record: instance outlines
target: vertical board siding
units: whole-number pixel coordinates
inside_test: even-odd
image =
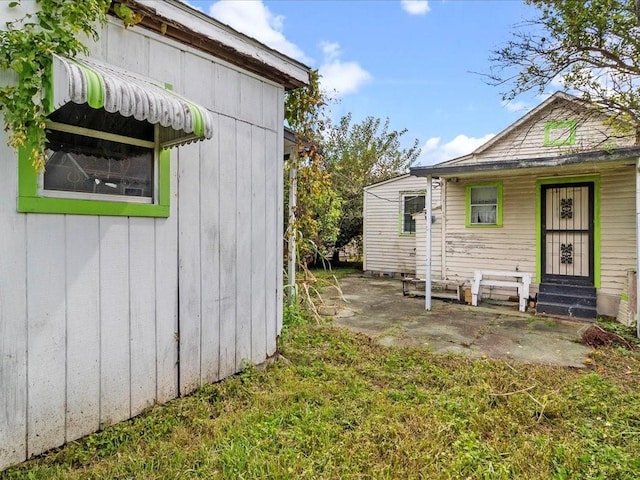
[[[28,334],[28,455],[36,455],[51,447],[63,444],[65,440],[65,387],[66,383],[65,350],[66,345],[65,260],[65,228],[64,217],[47,215],[28,215],[27,220],[27,281],[29,286],[27,318]]]
[[[201,191],[200,220],[202,224],[201,233],[201,265],[202,299],[201,303],[202,313],[201,348],[201,383],[219,380],[220,337],[220,197],[219,172],[220,168],[219,147],[218,116],[216,118],[214,138],[208,142],[200,145],[201,159],[201,170],[200,187]]]
[[[221,116],[219,124],[220,154],[220,169],[219,176],[221,209],[220,210],[220,335],[220,376],[224,377],[236,372],[236,304],[237,286],[236,281],[237,275],[236,252],[236,167],[236,121],[228,117]]]
[[[130,417],[130,394],[131,390],[130,379],[130,305],[129,264],[129,218],[113,217],[99,217],[100,243],[100,266],[99,271],[100,293],[100,311],[101,329],[100,338],[101,390],[100,425],[108,425]]]
[[[251,216],[252,208],[251,181],[252,167],[251,163],[252,157],[251,126],[244,122],[236,122],[237,133],[236,137],[237,173],[236,177],[235,216],[236,240],[235,249],[236,275],[235,279],[236,287],[236,321],[235,342],[236,346],[235,359],[235,365],[236,371],[242,369],[244,363],[251,359],[251,318],[252,312],[251,269],[252,257],[251,252],[252,220]]]
[[[196,188],[200,179],[200,173],[198,157],[199,145],[193,144],[181,148],[179,152],[178,195],[178,234],[179,256],[179,343],[180,349],[179,376],[181,393],[186,394],[200,386],[200,375],[201,293],[200,268],[201,264],[200,227],[200,189]]]
[[[364,246],[364,271],[392,273],[416,273],[416,235],[404,235],[400,234],[401,198],[402,192],[414,192],[425,191],[427,187],[426,178],[406,175],[364,188],[365,195],[363,212],[364,222],[363,240]],[[432,188],[432,208],[437,207],[440,203],[440,188]],[[434,211],[434,215],[439,215],[438,211]],[[434,244],[433,248],[440,248]]]
[[[26,459],[27,417],[27,345],[26,310],[27,306],[26,291],[26,216],[16,213],[15,200],[17,196],[17,170],[15,162],[15,152],[6,146],[7,139],[4,131],[0,130],[0,183],[0,232],[0,251],[5,253],[0,255],[0,470],[11,464]]]
[[[156,339],[155,280],[156,276],[155,267],[156,254],[155,249],[153,219],[143,218],[131,218],[129,226],[129,250],[130,306],[131,398],[131,415],[136,415],[155,403],[156,391]]]
[[[266,199],[265,164],[267,160],[267,155],[265,141],[265,133],[263,129],[253,127],[251,133],[251,223],[251,235],[249,249],[251,260],[251,270],[247,284],[248,288],[251,292],[251,360],[255,363],[264,361],[266,357],[266,334],[267,330],[266,323],[266,271],[265,260],[267,247],[266,236]]]
[[[168,218],[157,218],[154,222],[155,272],[155,327],[156,349],[156,402],[163,403],[178,396],[178,348],[179,344],[178,325],[178,166],[178,156],[177,149],[172,149],[170,163],[170,214]],[[182,92],[182,54],[179,49],[159,42],[151,41],[149,52],[149,76],[171,85],[174,91]]]
[[[98,273],[100,266],[99,218],[90,216],[70,216],[66,216],[66,281],[67,317],[66,363],[67,367],[66,390],[66,441],[74,440],[99,429],[100,407],[100,286]]]
[[[172,149],[170,166],[171,202],[169,218],[148,218],[18,213],[15,207],[17,170],[11,161],[0,164],[0,229],[0,248],[12,254],[0,257],[0,469],[142,412],[148,405],[169,400],[241,370],[245,362],[260,363],[274,352],[281,322],[282,240],[282,186],[284,89],[143,29],[125,29],[117,22],[108,22],[99,41],[89,46],[97,59],[171,85],[174,90],[214,111],[214,139]],[[16,156],[4,147],[5,135],[0,131],[1,150],[8,159]]]
[[[283,223],[274,222],[274,218],[280,220],[279,211],[282,207],[282,198],[276,193],[282,191],[282,156],[274,158],[272,152],[276,151],[276,145],[281,142],[282,135],[278,136],[273,132],[267,132],[266,141],[267,149],[270,153],[265,164],[266,180],[265,188],[267,195],[267,200],[265,206],[266,215],[265,236],[266,253],[264,261],[267,274],[266,290],[266,305],[265,309],[267,334],[267,355],[272,355],[276,349],[276,337],[279,332],[278,322],[281,318],[278,313],[281,284],[283,278],[279,275],[282,270],[281,265],[283,254],[282,250],[283,240]]]

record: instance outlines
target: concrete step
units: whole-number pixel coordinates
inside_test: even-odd
[[[541,301],[539,296],[539,299],[536,305],[536,309],[537,313],[543,313],[553,315],[558,315],[567,316],[585,319],[595,319],[597,316],[597,311],[595,307],[581,305],[577,303],[572,304],[556,303]]]

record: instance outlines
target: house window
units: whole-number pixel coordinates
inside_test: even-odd
[[[502,183],[491,183],[489,184],[480,184],[468,185],[466,188],[466,225],[469,227],[498,227],[502,225]]]
[[[567,120],[563,121],[554,121],[545,123],[544,144],[546,146],[558,146],[573,145],[575,141],[577,124],[575,120]]]
[[[414,234],[416,230],[415,221],[412,216],[415,213],[424,210],[425,206],[425,194],[421,193],[403,193],[401,203],[402,211],[402,228],[401,233],[406,234]]]
[[[26,151],[20,153],[20,169],[21,185],[18,206],[19,211],[26,212],[89,214],[168,217],[169,183],[169,154],[157,146],[157,128],[150,123],[83,105],[70,103],[50,114],[46,129],[47,141],[45,147],[46,160],[44,172],[37,174],[31,166]]]

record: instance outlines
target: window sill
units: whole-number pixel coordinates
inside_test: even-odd
[[[169,217],[170,207],[166,205],[132,203],[74,199],[43,197],[29,197],[22,196],[18,198],[17,211],[23,213],[48,213],[90,215],[122,216],[141,217],[157,217],[164,218]]]

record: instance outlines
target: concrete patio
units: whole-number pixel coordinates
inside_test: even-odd
[[[403,296],[401,281],[397,279],[365,277],[361,275],[353,275],[340,280],[340,292],[335,288],[328,288],[322,296],[326,304],[324,311],[333,314],[334,325],[365,334],[385,346],[422,346],[436,353],[452,353],[469,355],[477,358],[488,357],[518,362],[583,368],[589,364],[590,348],[578,342],[582,328],[586,328],[590,323],[546,316],[536,316],[534,311],[523,313],[518,312],[517,304],[500,306],[483,304],[477,307],[434,299],[431,312],[425,311],[423,297]]]

